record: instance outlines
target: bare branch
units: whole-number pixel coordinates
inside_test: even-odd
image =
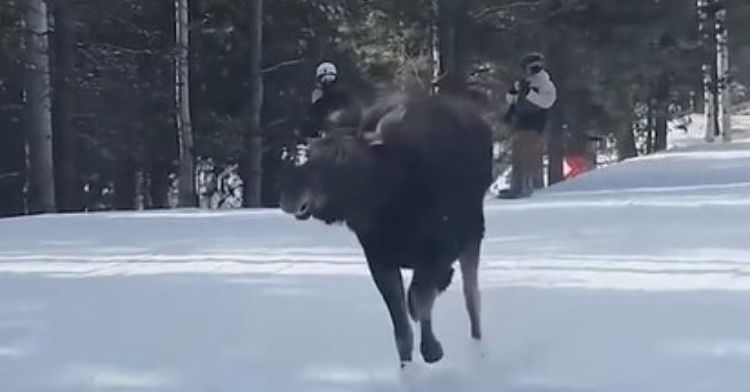
[[[288,121],[288,119],[286,118],[280,118],[269,122],[266,124],[265,124],[264,128],[270,128],[281,125],[282,124]]]
[[[260,71],[264,74],[272,72],[284,67],[296,65],[302,63],[303,59],[292,59],[294,60],[289,60],[283,61],[274,65],[264,68]]]
[[[130,48],[112,44],[106,43],[97,43],[94,45],[115,52],[120,52],[135,55],[151,55],[157,53],[156,51],[149,49],[142,49]]]
[[[447,72],[443,72],[443,73],[439,75],[431,81],[432,86],[438,86],[441,81],[447,76]]]
[[[8,178],[21,176],[21,173],[19,172],[10,172],[8,173],[4,173],[0,174],[0,179],[3,179]]]
[[[482,19],[491,15],[497,13],[510,11],[511,9],[519,7],[532,7],[544,4],[544,0],[538,0],[536,1],[519,1],[494,7],[490,7],[480,11],[474,13],[470,16],[474,19]]]
[[[7,104],[3,105],[0,105],[0,111],[11,110],[21,110],[24,108],[23,105],[19,104]]]
[[[102,64],[101,60],[96,56],[94,54],[90,53],[90,49],[85,48],[81,48],[80,53],[81,53],[93,64],[98,65],[96,66],[101,66]]]

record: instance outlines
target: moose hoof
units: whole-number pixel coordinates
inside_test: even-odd
[[[430,364],[435,363],[442,359],[444,353],[441,345],[438,341],[428,342],[430,343],[423,342],[420,346],[420,350],[423,358],[426,362]]]

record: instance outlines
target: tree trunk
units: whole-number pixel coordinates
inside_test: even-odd
[[[716,53],[715,14],[714,7],[715,0],[697,0],[697,5],[699,24],[699,29],[701,37],[702,59],[702,68],[704,99],[705,127],[705,137],[707,141],[712,142],[716,135],[717,130],[716,84],[717,80],[716,73]]]
[[[543,153],[538,155],[539,158],[536,163],[537,170],[535,171],[533,181],[533,185],[534,189],[543,189],[545,186],[545,176],[544,163],[543,159],[544,155]]]
[[[249,37],[250,52],[249,57],[250,68],[249,77],[250,93],[248,109],[248,127],[244,140],[244,156],[241,162],[242,166],[240,171],[243,179],[243,207],[261,207],[262,154],[261,112],[263,101],[263,84],[261,67],[262,49],[262,15],[263,5],[262,0],[250,0],[250,21],[251,25]]]
[[[647,134],[646,139],[645,153],[650,154],[654,152],[654,132],[655,128],[654,117],[655,119],[654,112],[655,102],[651,101],[648,105],[647,113],[646,130]]]
[[[159,159],[152,163],[148,174],[149,196],[150,201],[149,208],[160,209],[169,207],[168,192],[169,194],[169,163],[163,159]]]
[[[731,116],[730,109],[731,103],[730,88],[729,84],[730,78],[729,55],[728,34],[726,0],[715,0],[717,4],[716,21],[716,47],[717,55],[716,59],[717,75],[717,121],[719,128],[719,132],[725,142],[731,141]]]
[[[620,161],[636,157],[638,156],[638,151],[635,142],[635,137],[632,124],[628,123],[623,125],[620,132],[617,134],[616,143],[618,158]]]
[[[197,207],[197,200],[195,188],[195,165],[193,136],[190,107],[189,72],[189,15],[188,0],[175,0],[175,20],[176,42],[175,67],[176,91],[176,118],[179,148],[179,207]]]
[[[25,167],[25,138],[22,120],[21,105],[16,109],[6,109],[0,108],[0,149],[0,217],[20,215],[25,213],[24,189],[25,181],[24,177]],[[6,101],[4,97],[0,96],[0,105]]]
[[[439,93],[439,82],[441,74],[441,57],[439,33],[439,0],[430,0],[430,48],[432,72],[431,93],[435,94]]]
[[[654,124],[655,136],[653,146],[653,153],[667,149],[668,123],[668,102],[657,101],[656,106],[654,109]]]
[[[59,210],[64,212],[79,211],[84,207],[81,198],[81,187],[78,180],[76,164],[77,148],[77,135],[71,124],[73,98],[71,94],[71,83],[74,60],[75,41],[72,26],[71,5],[69,0],[56,0],[54,4],[54,31],[53,40],[55,52],[53,117],[54,135],[54,152],[56,201]]]
[[[51,110],[51,99],[48,32],[47,6],[44,0],[27,0],[25,12],[25,32],[26,68],[25,83],[26,123],[28,131],[28,186],[29,211],[33,213],[52,212],[56,210],[55,199],[55,191],[53,169],[53,150]]]
[[[563,163],[565,151],[564,150],[564,140],[561,119],[560,108],[557,108],[552,111],[547,129],[548,140],[547,144],[548,162],[548,181],[549,187],[564,180],[564,167]]]
[[[547,127],[547,153],[548,157],[547,178],[549,187],[564,180],[565,134],[568,128],[567,119],[575,111],[568,109],[572,104],[567,100],[568,87],[565,81],[570,72],[569,67],[569,52],[564,48],[567,38],[564,31],[556,26],[548,26],[542,31],[546,44],[544,50],[547,54],[547,63],[554,82],[557,86],[558,100],[551,110]]]
[[[114,208],[118,210],[134,210],[136,206],[137,188],[137,182],[135,166],[136,165],[131,158],[123,158],[117,165],[114,181]]]
[[[454,95],[464,95],[467,89],[466,72],[466,47],[465,40],[467,35],[469,0],[438,0],[438,23],[437,28],[440,71],[439,86],[442,93]]]
[[[667,148],[668,134],[669,101],[671,86],[669,73],[663,72],[658,78],[656,85],[655,98],[653,105],[654,128],[655,134],[653,148],[654,152],[665,150]]]

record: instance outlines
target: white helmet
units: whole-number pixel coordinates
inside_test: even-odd
[[[337,70],[336,66],[332,63],[328,62],[324,62],[319,64],[316,70],[316,78],[321,82],[326,83],[331,82],[336,79],[337,75]]]

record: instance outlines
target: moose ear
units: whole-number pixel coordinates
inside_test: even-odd
[[[381,118],[376,127],[376,129],[381,129],[386,128],[395,124],[403,121],[407,111],[405,104],[399,104],[394,107],[390,110]]]
[[[375,130],[377,131],[364,132],[362,133],[362,137],[366,143],[370,146],[378,146],[383,144],[382,134],[379,131]]]
[[[398,126],[403,121],[406,114],[406,108],[402,103],[390,109],[385,115],[383,115],[377,123],[373,131],[363,133],[363,136],[370,146],[384,145],[384,134],[393,128]]]

